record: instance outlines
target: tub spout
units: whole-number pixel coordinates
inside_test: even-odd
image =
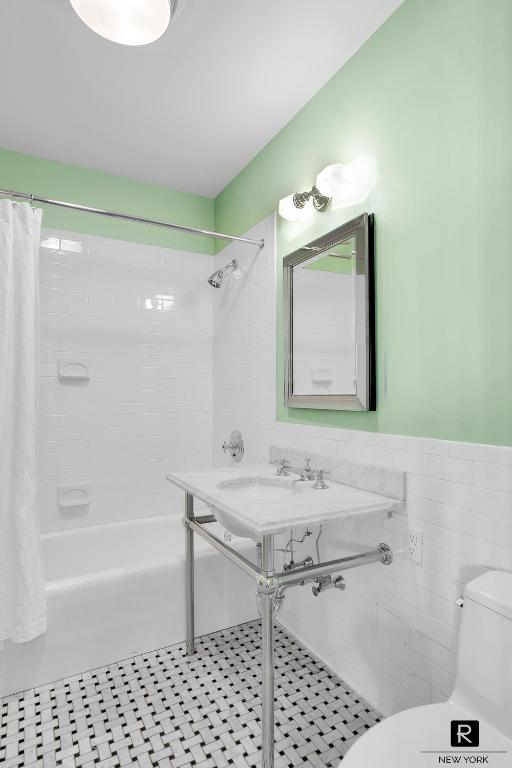
[[[326,576],[321,576],[316,579],[316,584],[312,588],[312,594],[316,597],[320,595],[323,592],[331,588],[342,590],[346,589],[346,583],[343,576],[339,575],[333,579],[330,575]]]

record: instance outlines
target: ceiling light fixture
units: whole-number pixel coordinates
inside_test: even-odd
[[[329,165],[318,174],[315,186],[308,192],[295,193],[281,200],[279,204],[279,215],[289,221],[305,221],[311,218],[315,211],[324,211],[331,205],[333,209],[359,204],[365,199],[375,186],[377,179],[376,165],[373,158],[359,157],[348,165],[338,163]]]
[[[176,0],[70,0],[72,7],[81,20],[91,29],[99,35],[113,42],[129,46],[137,46],[146,45],[159,39],[167,29],[175,9]]]

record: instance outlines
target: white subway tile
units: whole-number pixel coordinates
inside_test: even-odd
[[[472,484],[474,480],[474,464],[470,461],[459,459],[450,458],[442,456],[430,456],[430,475],[433,477],[465,484]]]
[[[403,666],[408,670],[411,637],[410,636],[410,626],[409,622],[394,614],[381,605],[377,605],[377,646],[380,653],[393,660],[396,665]]]
[[[499,446],[472,443],[454,442],[438,440],[436,443],[436,449],[432,453],[459,459],[463,459],[475,461],[495,463],[499,461]]]
[[[456,670],[456,664],[457,656],[455,652],[441,645],[430,638],[418,632],[414,632],[413,641],[414,653],[420,655],[450,675],[454,675]]]
[[[481,486],[485,488],[512,493],[512,463],[510,466],[501,464],[479,463],[474,463],[474,481],[476,485]]]
[[[453,532],[452,539],[451,550],[453,554],[464,559],[483,566],[489,569],[498,569],[501,567],[502,555],[502,548],[495,544],[481,539],[458,532]]]
[[[70,258],[68,254],[43,251],[41,259],[41,325],[43,330],[41,364],[41,518],[43,530],[61,529],[68,526],[87,525],[167,512],[182,499],[163,478],[172,467],[211,462],[213,411],[213,295],[205,280],[213,267],[212,257],[87,236],[82,237],[88,258]],[[92,501],[89,510],[76,517],[66,516],[56,503],[56,485],[62,479],[91,483]],[[57,359],[64,354],[87,363],[92,371],[88,385],[70,387],[57,379]],[[155,309],[145,309],[147,299],[156,299]],[[163,297],[173,295],[175,304],[165,304]]]
[[[417,654],[414,657],[414,673],[434,687],[437,690],[444,694],[447,699],[453,689],[453,684],[454,680],[453,676],[435,665],[429,659]]]
[[[414,611],[413,624],[415,630],[448,649],[454,649],[454,628],[451,626],[421,611]]]

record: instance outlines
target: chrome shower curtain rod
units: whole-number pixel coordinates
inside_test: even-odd
[[[118,219],[176,230],[192,234],[202,235],[214,238],[240,242],[258,246],[259,248],[263,248],[265,243],[264,239],[256,240],[249,238],[241,237],[198,228],[150,219],[76,204],[57,200],[40,197],[32,194],[22,193],[11,190],[0,190],[1,195],[54,206]]]

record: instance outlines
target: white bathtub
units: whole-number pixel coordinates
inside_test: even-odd
[[[42,550],[47,585],[48,629],[45,635],[29,643],[14,645],[7,642],[0,654],[0,696],[34,687],[146,651],[182,641],[185,637],[184,566],[184,531],[180,517],[166,516],[42,535]],[[207,545],[200,537],[195,536],[196,634],[202,634],[254,619],[256,614],[254,581]],[[251,541],[234,538],[230,543],[255,562],[255,544]],[[223,534],[219,525],[208,525],[218,536]]]

